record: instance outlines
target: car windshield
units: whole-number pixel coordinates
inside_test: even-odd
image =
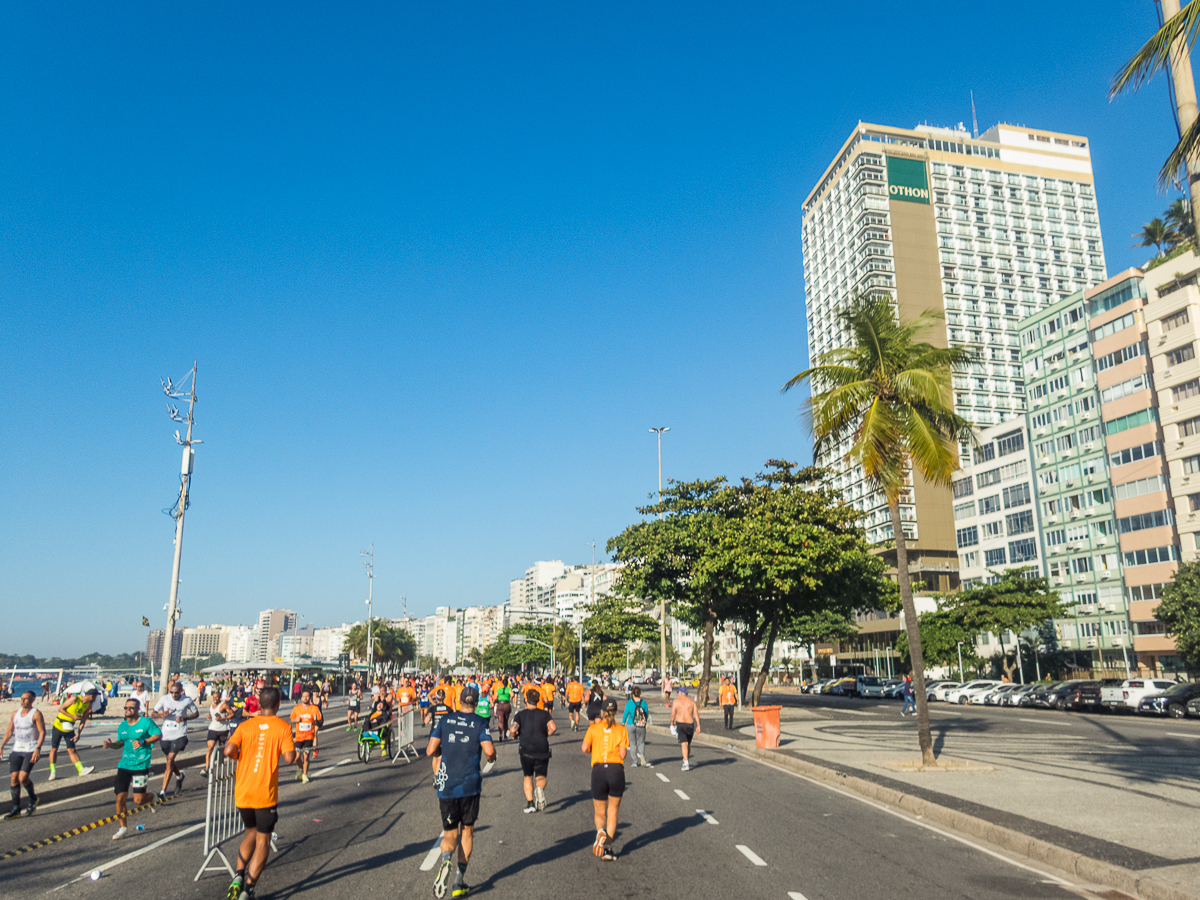
[[[1166,696],[1174,696],[1183,693],[1188,692],[1193,686],[1187,683],[1180,683],[1174,685],[1163,692]]]
[[[879,686],[882,682],[881,678],[869,676],[863,676],[859,679],[864,686]]]

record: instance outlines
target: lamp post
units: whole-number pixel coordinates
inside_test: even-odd
[[[957,648],[960,672],[960,682],[965,683],[965,681],[961,651],[962,641],[957,641]]]
[[[660,600],[660,674],[661,684],[665,687],[667,661],[666,644],[666,608],[665,595]],[[658,500],[661,504],[662,496],[662,467],[661,440],[662,434],[670,430],[669,426],[653,427],[648,430],[656,434],[658,457]],[[662,521],[662,512],[660,511],[658,520]]]
[[[368,662],[367,670],[368,676],[368,691],[374,682],[373,662],[373,542],[368,551],[360,552],[360,556],[364,558],[364,565],[369,581],[369,594],[366,603],[368,607],[368,623],[367,640]]]

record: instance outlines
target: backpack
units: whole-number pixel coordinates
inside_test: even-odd
[[[644,700],[640,700],[635,704],[634,717],[634,725],[637,727],[644,727],[648,724],[649,712],[647,704]]]

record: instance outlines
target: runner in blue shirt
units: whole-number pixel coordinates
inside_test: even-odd
[[[104,748],[124,748],[114,783],[116,798],[116,813],[120,827],[113,835],[114,840],[122,838],[127,832],[126,821],[127,795],[132,786],[135,802],[140,805],[150,800],[151,790],[148,785],[152,755],[151,745],[162,738],[161,731],[151,718],[141,715],[140,702],[132,697],[126,699],[124,707],[125,721],[118,726],[116,741],[105,739]]]
[[[487,722],[474,713],[480,696],[477,687],[466,686],[459,696],[461,712],[451,712],[439,717],[434,726],[426,753],[433,761],[443,831],[441,859],[435,879],[434,892],[437,898],[444,898],[451,873],[454,851],[458,848],[458,866],[452,893],[453,898],[465,897],[469,890],[464,880],[473,842],[473,828],[478,816],[483,773],[490,770],[497,757]],[[482,771],[480,767],[481,756],[489,760]]]

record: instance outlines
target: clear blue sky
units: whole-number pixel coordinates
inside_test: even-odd
[[[43,655],[133,651],[143,642],[142,614],[161,626],[169,587],[178,456],[158,382],[200,361],[196,472],[183,553],[183,624],[250,622],[261,607],[294,607],[319,626],[362,617],[367,584],[357,552],[375,542],[377,613],[398,616],[403,592],[410,611],[504,601],[509,580],[538,558],[581,562],[629,523],[655,483],[654,425],[665,425],[665,476],[752,475],[769,457],[810,458],[810,441],[780,384],[806,364],[799,226],[801,200],[859,119],[903,126],[971,122],[967,90],[974,89],[981,129],[1003,120],[1090,137],[1110,273],[1147,258],[1127,237],[1165,206],[1153,179],[1174,138],[1165,80],[1109,105],[1107,80],[1155,26],[1151,2],[1015,3],[976,11],[955,3],[861,7],[799,3],[712,3],[8,4],[0,22],[0,605],[5,619],[0,651]]]

